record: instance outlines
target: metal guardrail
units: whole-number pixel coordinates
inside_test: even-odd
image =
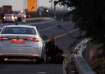
[[[38,17],[34,18],[28,18],[25,20],[29,21],[32,20],[30,21],[37,20],[55,20],[53,18],[45,17]]]
[[[83,54],[82,56],[83,52],[85,49],[87,45],[87,43],[92,39],[87,38],[83,40],[78,44],[77,45],[75,48],[74,52],[73,53],[73,60],[79,73],[80,74],[95,74],[95,73],[90,66],[86,61],[83,56]]]
[[[35,18],[27,18],[26,21],[27,23],[36,24],[43,24],[55,21],[55,19],[46,17],[37,17]]]

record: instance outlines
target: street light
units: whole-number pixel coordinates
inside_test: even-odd
[[[48,17],[49,15],[49,10],[47,8],[45,11],[47,15]]]

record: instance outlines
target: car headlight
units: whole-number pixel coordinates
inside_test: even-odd
[[[6,17],[3,17],[4,20]]]
[[[10,17],[13,19],[11,20],[15,20],[15,17],[14,16]]]
[[[17,16],[13,17],[16,19],[17,19]]]
[[[26,15],[24,15],[24,18],[26,18]]]

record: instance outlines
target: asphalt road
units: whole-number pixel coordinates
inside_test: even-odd
[[[58,64],[59,65],[51,64],[40,64],[42,65],[38,64],[37,65],[35,64],[0,64],[0,74],[63,74],[63,70],[62,65]]]
[[[42,36],[44,40],[46,40],[52,37],[55,37],[56,39],[56,45],[60,46],[58,47],[64,50],[65,54],[69,54],[68,50],[69,52],[71,47],[72,46],[70,46],[76,39],[80,34],[80,33],[77,28],[76,30],[74,27],[74,23],[70,21],[68,22],[62,22],[54,20],[49,20],[51,21],[39,22],[29,22],[29,24],[37,26],[38,29]],[[61,64],[44,64],[40,65],[32,64],[0,64],[0,74],[9,74],[7,73],[14,74],[63,74],[63,65]]]

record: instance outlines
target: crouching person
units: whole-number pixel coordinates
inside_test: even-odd
[[[62,56],[63,52],[62,50],[55,45],[55,40],[56,39],[53,38],[49,39],[48,43],[47,41],[45,45],[46,53],[46,63],[60,64],[64,63],[63,62],[64,57]]]

